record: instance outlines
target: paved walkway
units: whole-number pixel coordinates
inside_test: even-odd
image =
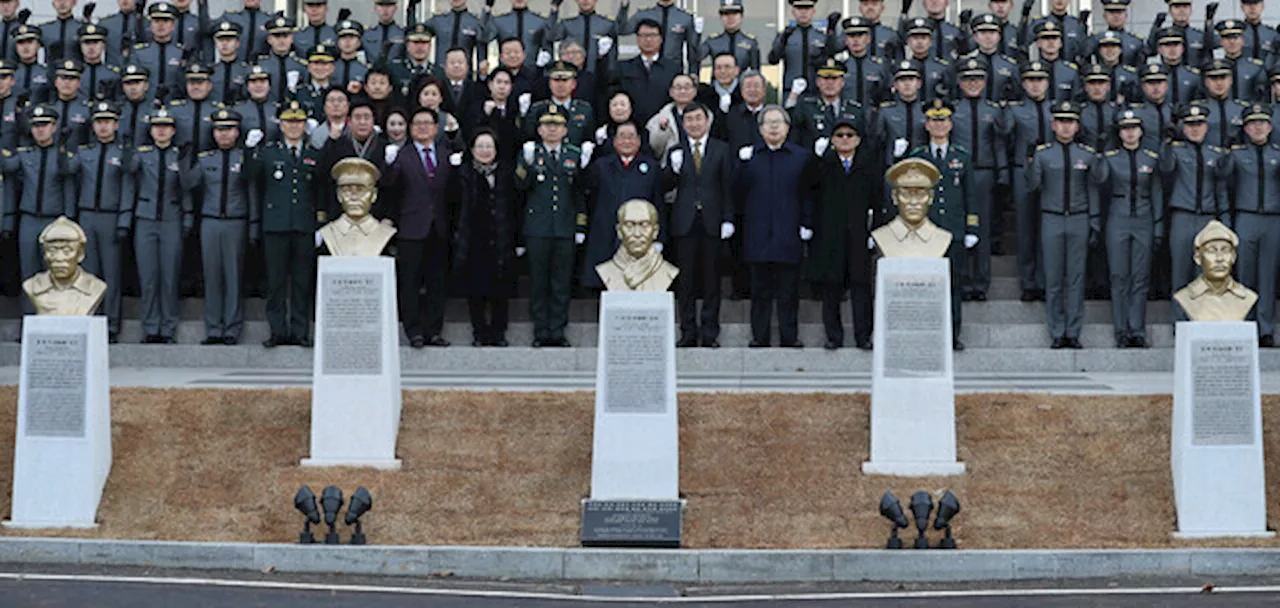
[[[956,390],[960,393],[1002,392],[1101,395],[1170,394],[1173,386],[1172,372],[1093,373],[1033,374],[961,373],[956,374]],[[311,387],[310,373],[301,370],[209,368],[112,368],[111,385],[121,387],[193,388],[264,388]],[[872,378],[866,373],[792,372],[755,373],[748,377],[733,373],[687,372],[678,377],[679,391],[793,392],[870,392]],[[577,371],[534,374],[515,372],[404,372],[401,384],[407,389],[550,391],[594,390],[594,373]],[[1263,372],[1261,382],[1263,394],[1280,394],[1280,373]],[[0,367],[0,384],[17,385],[19,373],[18,367]]]

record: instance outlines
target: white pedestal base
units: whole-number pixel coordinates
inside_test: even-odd
[[[1177,324],[1171,445],[1171,464],[1177,519],[1176,538],[1267,537],[1275,535],[1266,529],[1266,497],[1256,322],[1181,322]]]
[[[12,519],[4,524],[11,528],[96,528],[96,514],[112,463],[106,317],[80,316],[27,316],[24,320],[13,481]]]
[[[363,467],[397,469],[400,463],[395,454],[402,403],[400,379],[399,334],[396,289],[395,260],[388,257],[344,257],[324,256],[319,259],[318,270],[311,423],[311,454],[299,464],[310,467]]]
[[[867,475],[931,476],[964,474],[965,465],[956,461],[954,383],[949,259],[941,258],[881,258],[877,263],[872,375],[870,460],[863,463],[862,470]]]

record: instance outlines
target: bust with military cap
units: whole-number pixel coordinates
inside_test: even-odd
[[[1232,279],[1232,269],[1236,259],[1239,241],[1236,234],[1219,221],[1212,219],[1196,236],[1194,242],[1194,261],[1201,269],[1201,275],[1174,294],[1174,298],[1192,321],[1243,321],[1258,300],[1258,294]]]
[[[380,256],[396,232],[395,227],[379,221],[369,213],[378,195],[376,185],[381,173],[373,163],[354,157],[341,160],[332,168],[332,175],[338,191],[338,198],[343,210],[343,215],[321,228],[320,234],[329,253],[338,256]]]
[[[945,256],[950,246],[953,237],[952,233],[939,227],[929,219],[929,208],[933,200],[933,191],[941,176],[937,168],[929,161],[919,158],[909,158],[896,163],[886,171],[885,178],[892,187],[892,198],[898,210],[897,216],[887,224],[873,231],[871,235],[880,253],[886,257],[936,258]]]
[[[80,265],[85,256],[86,235],[78,225],[64,216],[60,216],[38,235],[47,270],[36,274],[23,281],[23,290],[39,315],[83,316],[94,314],[104,297],[107,289],[105,282],[82,269]]]

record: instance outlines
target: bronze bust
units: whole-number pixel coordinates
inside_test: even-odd
[[[1237,258],[1238,236],[1218,220],[1211,220],[1194,238],[1194,260],[1201,269],[1201,275],[1173,295],[1175,299],[1192,321],[1243,321],[1258,300],[1258,294],[1232,279],[1232,268]]]
[[[617,215],[617,233],[621,244],[613,258],[596,266],[596,271],[609,291],[666,291],[679,272],[678,268],[664,260],[660,252],[653,245],[659,231],[658,211],[652,203],[641,199],[633,199],[620,206]]]
[[[39,242],[43,250],[46,271],[35,274],[23,282],[23,289],[39,315],[85,316],[94,314],[104,297],[107,287],[105,282],[82,269],[80,265],[85,256],[86,235],[79,225],[62,215],[46,227],[39,236]]]
[[[353,157],[344,159],[335,164],[331,172],[338,190],[338,200],[343,209],[343,215],[320,229],[320,235],[330,254],[337,256],[379,256],[397,231],[387,222],[380,222],[369,213],[377,197],[377,182],[381,174],[374,164],[363,159]]]
[[[949,249],[953,237],[950,232],[939,227],[928,218],[928,212],[933,200],[934,188],[941,176],[936,167],[926,159],[908,158],[893,165],[886,172],[886,181],[893,185],[892,196],[899,213],[891,222],[872,231],[872,237],[880,253],[886,257],[943,257]]]

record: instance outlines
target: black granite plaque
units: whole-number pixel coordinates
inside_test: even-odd
[[[633,501],[629,500],[587,500],[583,502],[581,540],[583,547],[620,547],[677,548],[681,547],[682,502],[678,500]]]

